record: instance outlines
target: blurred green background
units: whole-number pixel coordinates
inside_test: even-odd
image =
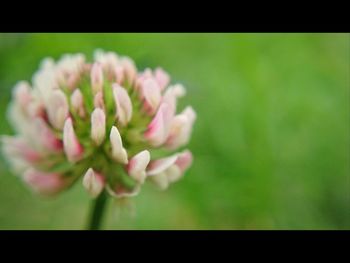
[[[101,48],[132,57],[139,68],[162,66],[171,74],[173,81],[179,81],[187,87],[188,95],[181,100],[180,107],[191,104],[197,112],[198,116],[189,148],[194,152],[194,164],[182,180],[171,186],[168,191],[160,192],[152,185],[145,185],[141,193],[130,203],[123,206],[110,200],[103,229],[350,229],[350,157],[349,153],[350,121],[350,79],[350,47],[349,34],[0,34],[0,134],[11,134],[5,110],[10,99],[12,86],[19,80],[30,80],[43,57],[50,56],[57,59],[64,53],[83,52],[91,60],[94,49]],[[9,169],[4,159],[0,155],[0,229],[84,229],[89,211],[90,200],[80,183],[54,199],[46,199],[33,195]]]

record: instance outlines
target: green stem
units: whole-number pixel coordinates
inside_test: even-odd
[[[91,212],[90,219],[88,227],[89,230],[96,230],[100,229],[102,219],[106,204],[107,198],[107,194],[104,190],[97,198],[97,199],[93,201],[91,208]]]

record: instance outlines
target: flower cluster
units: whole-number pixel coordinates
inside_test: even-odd
[[[32,190],[44,195],[54,195],[69,187],[81,177],[83,186],[95,198],[105,189],[112,195],[118,197],[133,196],[139,193],[141,187],[146,180],[152,181],[162,189],[166,189],[171,183],[179,180],[192,163],[192,154],[188,149],[177,151],[188,143],[196,116],[194,110],[189,106],[177,114],[177,99],[185,95],[185,89],[181,84],[169,85],[170,77],[162,68],[152,70],[148,68],[139,73],[131,58],[119,56],[115,53],[96,50],[93,64],[87,63],[83,54],[65,55],[56,63],[50,58],[44,59],[39,69],[33,76],[32,85],[24,81],[18,82],[13,91],[13,99],[9,107],[8,117],[17,134],[13,136],[2,136],[2,150],[14,170]]]

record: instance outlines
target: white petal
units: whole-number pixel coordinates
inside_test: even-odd
[[[81,117],[83,117],[85,116],[85,112],[84,105],[83,96],[80,90],[79,89],[75,89],[71,96],[71,103],[72,107],[77,114]]]
[[[39,96],[47,107],[51,104],[49,100],[51,95],[54,90],[58,89],[58,84],[56,80],[56,76],[54,68],[54,65],[51,66],[43,67],[34,74],[33,79],[33,91],[36,91]]]
[[[147,175],[150,176],[158,174],[163,172],[176,162],[178,156],[176,153],[175,155],[168,157],[167,157],[152,161],[151,162],[147,170]]]
[[[24,113],[19,104],[12,102],[11,102],[7,110],[7,118],[13,128],[20,134],[29,139],[31,139],[31,138],[28,133],[28,132],[31,128],[31,124],[30,120],[26,114]]]
[[[160,88],[158,84],[154,79],[150,78],[145,80],[142,86],[143,97],[144,97],[147,109],[148,108],[150,108],[150,111],[153,112],[157,109],[160,103],[161,99],[161,95]]]
[[[166,72],[161,68],[157,68],[155,71],[155,77],[159,85],[161,91],[164,90],[169,83],[170,81],[170,77],[167,72]]]
[[[141,189],[140,184],[137,184],[134,189],[130,190],[124,189],[117,189],[113,190],[110,185],[107,184],[106,187],[107,192],[112,196],[117,198],[128,197],[133,197],[139,194],[140,190]]]
[[[125,75],[124,72],[124,68],[120,65],[119,65],[115,68],[114,72],[115,78],[117,83],[120,85],[122,84],[125,78],[124,75]]]
[[[29,104],[32,99],[31,93],[31,89],[28,82],[22,81],[18,83],[17,83],[13,91],[13,96],[16,101],[21,107],[21,108],[25,110]]]
[[[94,57],[95,61],[100,63],[105,71],[109,71],[114,69],[118,64],[118,56],[116,53],[110,52],[106,52],[100,49],[96,49],[94,53]]]
[[[171,124],[170,129],[169,135],[166,141],[166,144],[167,148],[172,150],[184,145],[188,143],[192,133],[192,129],[194,122],[196,119],[196,114],[194,110],[189,106],[180,114],[174,117]]]
[[[149,151],[145,150],[144,150],[133,157],[130,161],[127,168],[129,175],[140,183],[143,183],[146,177],[146,173],[145,172],[146,168],[149,163],[150,159],[150,155]]]
[[[185,114],[189,119],[192,124],[196,119],[197,117],[196,113],[191,106],[188,106],[183,110],[182,114]]]
[[[124,69],[125,74],[127,79],[129,83],[132,83],[135,78],[137,74],[137,70],[134,61],[128,57],[122,57],[120,60],[120,64]]]
[[[177,84],[173,86],[171,86],[166,90],[162,100],[163,102],[168,104],[169,106],[170,115],[173,116],[174,116],[176,112],[177,102],[177,98],[181,97],[185,95],[185,89],[181,84]]]
[[[152,181],[162,190],[164,190],[168,188],[169,184],[169,182],[166,174],[164,172],[159,174],[158,174],[152,177]]]
[[[91,137],[94,142],[98,145],[100,145],[103,141],[105,137],[106,123],[106,118],[105,114],[103,110],[99,108],[97,108],[92,112],[91,117]]]
[[[122,139],[118,130],[115,126],[113,126],[110,133],[110,140],[112,148],[112,157],[117,161],[123,164],[127,164],[128,163],[127,154],[126,150],[123,147],[122,143]]]
[[[188,115],[180,114],[173,118],[170,128],[169,136],[167,139],[166,144],[167,148],[172,150],[177,148],[185,144],[186,144],[189,139],[190,135],[190,128],[191,124],[187,116]]]
[[[63,126],[64,126],[65,120],[68,116],[69,112],[68,103],[65,94],[60,90],[54,90],[51,94],[48,101],[48,104],[46,105],[47,109],[48,117],[51,124],[57,129],[62,130]]]
[[[93,94],[95,94],[98,92],[102,91],[103,87],[103,72],[102,65],[99,63],[94,63],[91,69],[91,83]]]
[[[167,169],[166,173],[169,183],[175,182],[179,180],[182,176],[183,174],[179,167],[176,165],[172,165]]]
[[[115,83],[114,85],[113,83],[113,93],[116,105],[116,116],[121,125],[125,126],[131,119],[132,115],[132,104],[129,96],[126,90],[122,87]]]
[[[105,110],[105,108],[103,96],[103,92],[101,91],[99,92],[97,92],[94,97],[94,107],[96,108],[100,108],[104,110]]]
[[[104,180],[102,176],[94,172],[95,171],[91,168],[89,168],[83,178],[83,185],[84,187],[89,193],[92,197],[96,197],[102,192],[104,185]]]

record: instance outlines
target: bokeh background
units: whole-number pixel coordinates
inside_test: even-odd
[[[186,86],[188,94],[180,103],[180,108],[190,103],[197,112],[198,116],[189,148],[194,152],[195,162],[182,180],[171,186],[167,192],[160,192],[152,185],[146,185],[140,194],[129,203],[123,204],[110,200],[103,229],[350,229],[350,154],[349,150],[350,124],[350,39],[349,34],[0,34],[0,134],[12,134],[11,128],[6,120],[6,108],[11,96],[11,89],[18,80],[30,80],[43,57],[50,56],[57,59],[64,53],[82,52],[91,60],[94,49],[101,48],[132,57],[139,68],[162,66],[171,74],[173,81],[179,81]],[[90,200],[80,183],[54,199],[46,199],[33,195],[10,170],[0,154],[0,229],[84,229],[89,212]]]

